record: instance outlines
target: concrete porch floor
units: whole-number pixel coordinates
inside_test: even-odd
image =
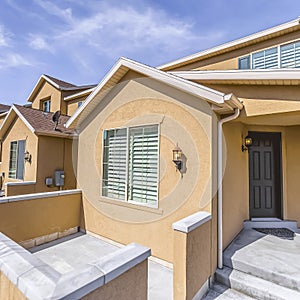
[[[300,234],[296,233],[292,240],[277,237],[272,235],[267,235],[259,232],[253,229],[244,229],[227,248],[224,252],[224,264],[226,267],[246,273],[287,288],[300,292]]]
[[[60,273],[66,273],[98,259],[99,257],[104,256],[119,249],[119,246],[91,235],[80,232],[36,247],[29,249],[29,251],[46,263],[51,266]],[[148,259],[148,299],[152,300],[167,299],[173,299],[173,270],[157,262]]]

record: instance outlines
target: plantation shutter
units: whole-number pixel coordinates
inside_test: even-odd
[[[27,141],[23,140],[19,140],[18,142],[17,153],[17,167],[16,178],[22,180],[24,179],[24,161],[25,143]]]
[[[9,178],[16,178],[17,162],[17,141],[14,141],[10,143],[10,152],[9,169]]]
[[[151,205],[156,205],[158,198],[158,125],[151,126],[139,127],[129,129],[129,143],[128,188],[128,200],[131,201],[143,203]]]
[[[278,51],[277,47],[276,47],[269,49],[255,53],[252,54],[252,69],[266,69],[277,68],[278,66]]]
[[[127,158],[126,160],[127,150],[127,129],[119,129],[115,130],[109,130],[104,132],[104,146],[103,169],[103,177],[102,194],[105,196],[116,199],[125,200],[126,184],[126,166]]]
[[[281,63],[281,68],[299,68],[300,66],[300,42],[295,42],[297,43],[294,43],[286,45],[280,47]]]

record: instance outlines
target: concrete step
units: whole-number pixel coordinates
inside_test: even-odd
[[[236,270],[226,267],[222,269],[217,269],[215,275],[216,281],[232,289],[256,299],[271,300],[269,299],[278,300],[300,300],[300,292],[279,285],[274,283],[252,275]]]
[[[254,220],[256,221],[250,220],[252,221],[244,221],[244,227],[245,229],[258,228],[286,228],[291,230],[295,232],[299,232],[298,225],[296,221],[288,221],[276,219],[266,219],[258,218]]]
[[[238,292],[231,289],[228,289],[221,294],[211,289],[208,293],[203,299],[204,300],[212,300],[216,299],[221,300],[228,300],[232,299],[239,300],[250,300],[254,298],[251,298]]]
[[[231,299],[242,300],[252,300],[255,298],[252,298],[239,292],[229,288],[216,282],[215,282],[211,288],[208,293],[203,299],[206,300],[220,299],[227,300]]]
[[[300,291],[300,235],[296,234],[294,240],[287,240],[269,235],[265,235],[251,229],[246,230],[244,229],[225,251],[223,256],[224,260],[224,265],[230,268],[249,274],[294,290]]]

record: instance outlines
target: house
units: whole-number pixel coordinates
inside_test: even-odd
[[[262,218],[266,220],[293,220],[298,222],[300,217],[300,207],[298,199],[298,181],[300,166],[299,150],[300,116],[299,87],[300,73],[297,69],[300,65],[300,29],[299,18],[292,21],[216,47],[177,60],[155,68],[124,58],[118,61],[67,122],[66,127],[79,131],[78,147],[77,187],[82,189],[85,226],[86,230],[125,244],[135,241],[152,249],[152,255],[174,264],[174,299],[190,299],[203,294],[217,267],[223,268],[223,251],[243,228],[243,220]]]
[[[38,171],[46,171],[39,176],[41,189],[55,171],[65,171],[65,182],[71,178],[70,190],[58,191],[58,187],[47,187],[51,192],[1,198],[1,235],[0,236],[0,295],[18,295],[20,299],[32,296],[59,299],[64,297],[88,299],[100,295],[105,299],[147,299],[147,260],[151,249],[152,259],[165,266],[173,266],[173,299],[202,299],[215,279],[229,287],[218,286],[218,291],[207,295],[212,300],[225,290],[225,298],[300,299],[300,235],[296,235],[300,213],[297,187],[300,168],[299,149],[300,118],[299,83],[300,19],[292,21],[216,47],[179,59],[156,68],[125,58],[120,58],[98,85],[79,88],[43,75],[29,98],[32,108],[13,105],[0,127],[3,149],[1,171],[15,177],[24,169],[23,176],[36,175],[23,179],[10,178],[21,186],[32,179],[38,192]],[[62,257],[57,257],[57,247],[32,255],[19,246],[32,248],[79,230],[87,232],[83,238],[61,246]],[[262,230],[293,228],[292,240],[280,240],[251,228]],[[106,250],[109,254],[95,260],[80,249],[91,243],[100,251]],[[71,176],[65,163],[73,158],[76,174]],[[62,111],[62,116],[57,120],[56,110]],[[18,160],[18,153],[24,156],[25,162]],[[73,153],[62,148],[73,148]],[[103,246],[109,240],[114,243]],[[77,264],[77,269],[69,266]]]
[[[18,105],[13,105],[7,113],[3,114],[5,117],[0,127],[0,132],[2,148],[1,167],[2,188],[6,196],[8,196],[38,192],[47,192],[59,189],[70,189],[75,188],[76,182],[73,167],[72,153],[73,145],[74,131],[65,129],[64,125],[77,108],[82,104],[86,97],[93,89],[94,85],[84,86],[77,86],[55,78],[48,75],[42,75],[33,89],[28,98],[29,105],[22,106]],[[61,182],[57,179],[59,176],[63,177]]]

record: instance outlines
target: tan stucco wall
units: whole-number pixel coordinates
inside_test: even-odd
[[[249,124],[243,124],[239,123],[233,123],[225,124],[223,128],[226,144],[226,160],[225,173],[223,179],[223,247],[225,248],[238,233],[242,228],[242,221],[249,219],[249,185],[248,162],[248,152],[241,152],[241,146],[244,138],[249,131],[277,132],[281,133],[282,150],[282,182],[283,208],[282,206],[283,219],[297,221],[299,226],[300,218],[300,207],[297,194],[299,193],[297,178],[299,177],[300,171],[300,160],[299,156],[300,146],[299,138],[300,130],[300,126],[268,126],[267,124],[262,126]],[[274,118],[274,122],[279,119]]]
[[[80,134],[79,141],[78,176],[78,187],[83,189],[85,218],[85,223],[88,230],[125,244],[135,241],[151,248],[153,255],[171,261],[173,260],[173,252],[172,223],[197,211],[203,209],[210,211],[212,195],[211,164],[211,138],[212,132],[211,125],[212,121],[211,110],[207,103],[149,79],[138,79],[120,84],[112,90],[95,110]],[[148,209],[138,205],[123,204],[115,200],[109,200],[101,196],[102,160],[102,130],[132,125],[156,124],[160,122],[160,146],[159,209]],[[172,150],[178,142],[186,158],[186,170],[183,175],[176,171],[172,159]]]
[[[87,97],[86,95],[85,97],[77,98],[74,100],[68,101],[67,104],[67,114],[68,116],[72,116],[78,108],[78,102],[82,102],[83,103]]]
[[[225,123],[223,126],[224,139],[223,140],[223,193],[223,248],[225,248],[243,227],[243,221],[249,218],[249,214],[248,178],[248,152],[241,152],[242,137],[247,135],[244,134],[245,128],[241,123]]]
[[[285,128],[286,148],[286,160],[287,164],[286,173],[286,177],[287,191],[284,197],[286,200],[286,218],[289,220],[296,220],[298,223],[298,227],[300,224],[300,212],[299,189],[299,183],[298,179],[300,174],[300,142],[299,138],[300,134],[300,126],[293,126]]]
[[[38,237],[48,235],[52,233],[63,232],[63,231],[80,225],[81,203],[81,194],[69,194],[71,195],[56,196],[31,200],[25,200],[14,202],[0,203],[0,230],[6,235],[17,242],[26,241]]]
[[[2,148],[2,157],[1,172],[5,172],[5,178],[4,183],[9,182],[17,182],[21,180],[19,180],[8,178],[9,167],[10,151],[10,142],[20,140],[26,140],[26,150],[32,155],[32,159],[31,163],[25,161],[24,168],[24,181],[36,181],[37,152],[37,136],[29,130],[22,120],[17,118],[12,124],[10,128],[6,134],[3,141]]]
[[[194,296],[207,281],[214,272],[211,272],[211,261],[212,257],[211,246],[211,221],[209,221],[189,233],[185,233],[174,230],[174,256],[173,279],[174,299],[193,299]]]
[[[37,177],[36,192],[47,191],[54,191],[60,189],[57,187],[47,187],[45,184],[45,177],[52,177],[54,180],[54,170],[65,170],[65,185],[63,186],[63,190],[72,189],[76,188],[76,181],[74,172],[73,168],[72,155],[72,140],[68,139],[45,136],[39,136],[38,145],[38,156]]]
[[[11,282],[3,272],[0,272],[0,299],[17,300],[25,300],[27,299],[21,291]]]
[[[300,39],[300,30],[278,37],[267,40],[247,46],[236,50],[233,50],[227,53],[217,55],[209,58],[203,59],[193,63],[190,63],[182,67],[172,68],[172,70],[213,70],[234,69],[238,69],[238,58],[249,54],[249,53],[258,51],[267,48],[275,46],[279,44],[291,42]]]
[[[41,102],[39,101],[49,99],[51,100],[51,106],[50,108],[51,112],[54,112],[61,109],[61,113],[64,114],[66,113],[66,108],[61,106],[62,100],[62,93],[50,84],[49,83],[45,81],[36,94],[32,103],[32,108],[37,109],[42,109]]]
[[[132,299],[147,300],[148,276],[148,261],[146,260],[144,261],[113,280],[82,298],[82,300],[90,300],[107,299],[116,300],[120,299],[125,300],[134,300]]]

